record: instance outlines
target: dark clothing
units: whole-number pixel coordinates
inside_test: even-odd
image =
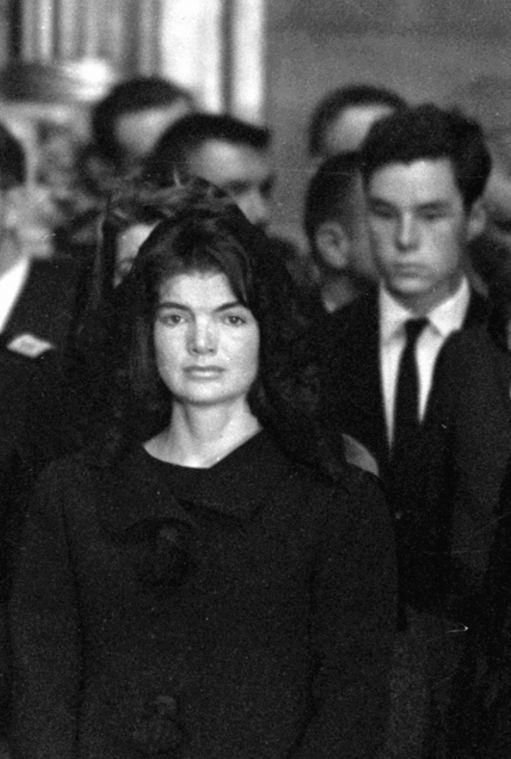
[[[350,434],[366,446],[376,459],[392,511],[398,555],[399,621],[391,680],[392,709],[385,755],[394,759],[440,759],[446,730],[445,719],[450,693],[451,677],[459,656],[460,645],[448,602],[451,595],[451,527],[452,501],[447,501],[450,468],[437,452],[448,442],[443,424],[453,395],[438,378],[446,345],[442,349],[437,359],[425,416],[404,454],[406,461],[392,462],[387,436],[380,365],[378,295],[373,293],[359,299],[341,311],[333,314],[322,351],[326,363],[324,416],[334,440],[340,440],[341,432]],[[485,322],[487,315],[487,303],[473,291],[463,329]]]
[[[69,426],[72,399],[69,394],[64,371],[65,357],[74,316],[74,299],[78,282],[78,272],[72,262],[66,259],[40,260],[31,262],[28,277],[0,337],[0,500],[1,538],[2,544],[11,521],[17,519],[16,511],[22,495],[33,483],[38,472],[53,458],[68,450],[64,432]],[[0,583],[5,596],[6,578],[2,572]],[[3,544],[1,554],[4,561],[5,550]]]
[[[12,744],[13,758],[58,757],[62,759],[127,759],[158,754],[193,759],[374,758],[381,743],[387,705],[387,673],[393,631],[394,567],[390,522],[375,479],[349,468],[344,483],[332,486],[286,458],[267,433],[261,432],[210,469],[191,469],[159,462],[137,447],[117,468],[91,468],[84,456],[56,463],[42,476],[31,512],[10,608],[15,660],[14,714]]]
[[[495,344],[483,325],[454,334],[446,343],[437,371],[437,391],[431,410],[434,421],[428,431],[427,452],[428,467],[421,504],[423,509],[432,514],[444,515],[446,533],[450,539],[444,540],[445,570],[449,578],[449,604],[465,617],[459,620],[470,627],[472,618],[479,615],[480,596],[488,568],[489,555],[499,520],[501,489],[511,457],[511,355]]]
[[[71,260],[60,258],[51,261],[43,260],[32,261],[26,281],[0,337],[0,695],[0,732],[3,731],[4,712],[8,694],[7,677],[9,658],[5,626],[5,605],[9,592],[12,558],[23,516],[23,496],[32,485],[38,472],[55,456],[67,449],[63,430],[68,428],[69,419],[65,410],[70,407],[70,399],[64,391],[65,382],[63,372],[64,355],[74,315],[74,299],[79,273]]]
[[[64,257],[47,260],[35,260],[31,262],[28,277],[2,333],[2,341],[6,345],[19,336],[27,334],[50,343],[51,347],[59,356],[63,354],[67,346],[74,317],[77,288],[79,287],[80,270],[72,259]]]
[[[449,724],[449,758],[458,759],[504,759],[511,755],[511,732],[509,716],[511,705],[511,590],[510,581],[511,555],[511,355],[494,343],[484,329],[476,328],[454,336],[446,347],[439,377],[443,390],[438,416],[443,432],[436,435],[437,447],[431,454],[434,465],[431,475],[444,482],[443,488],[437,488],[437,509],[451,514],[450,568],[450,594],[447,605],[464,642],[464,651],[455,676]]]
[[[382,479],[389,491],[400,484],[393,481],[384,410],[379,352],[379,317],[377,292],[361,297],[345,308],[330,315],[325,335],[319,346],[324,369],[324,392],[323,415],[333,441],[340,441],[342,433],[347,433],[363,444],[376,459]],[[442,355],[442,350],[437,362],[425,418],[418,439],[410,442],[410,469],[403,487],[417,495],[404,509],[400,493],[394,492],[394,500],[399,503],[393,511],[397,540],[402,566],[399,590],[404,601],[420,610],[435,608],[443,579],[438,573],[439,547],[435,541],[444,528],[443,516],[436,511],[425,512],[421,505],[423,490],[420,483],[428,471],[429,446],[434,447],[429,430],[438,428],[435,414],[438,392],[437,374]],[[463,328],[484,322],[488,310],[486,301],[473,292]],[[433,541],[425,540],[425,536],[432,536]],[[392,492],[388,492],[392,507]]]

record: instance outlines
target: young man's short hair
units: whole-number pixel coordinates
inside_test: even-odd
[[[217,140],[236,145],[247,146],[261,151],[269,148],[271,140],[270,131],[266,128],[255,125],[226,114],[216,114],[194,113],[180,118],[165,131],[148,157],[144,166],[144,175],[150,178],[152,182],[168,183],[176,172],[186,175],[188,156],[208,140]]]
[[[313,112],[308,131],[308,146],[310,157],[316,157],[323,153],[325,136],[331,123],[340,116],[342,112],[352,107],[367,106],[387,106],[393,109],[397,109],[405,106],[405,101],[396,93],[386,88],[363,84],[358,84],[336,89],[328,93],[318,104]]]
[[[26,176],[26,163],[24,151],[20,144],[4,126],[0,123],[0,190],[6,190],[24,183]]]
[[[114,87],[95,107],[92,112],[91,123],[93,138],[102,155],[118,164],[122,159],[122,149],[117,140],[115,133],[117,120],[124,115],[156,107],[171,106],[182,99],[193,105],[193,100],[189,92],[173,82],[156,76],[148,76],[125,80]]]
[[[491,169],[491,157],[480,125],[475,121],[466,117],[457,110],[445,110],[431,103],[398,110],[373,124],[361,149],[363,183],[367,185],[374,172],[387,165],[398,163],[405,164],[424,159],[449,159],[453,167],[456,184],[463,198],[464,205],[467,209],[482,195]]]
[[[322,259],[317,250],[315,243],[315,235],[320,225],[327,221],[336,220],[343,224],[349,230],[352,218],[353,198],[360,175],[360,154],[356,152],[342,154],[328,158],[322,163],[310,181],[306,191],[304,209],[304,227],[307,236],[312,257],[319,266],[323,266]]]

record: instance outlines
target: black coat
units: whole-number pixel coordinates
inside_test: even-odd
[[[390,521],[376,482],[360,472],[349,472],[341,486],[330,486],[285,458],[266,433],[261,433],[209,470],[191,470],[159,462],[137,448],[116,468],[93,469],[82,457],[55,464],[43,475],[30,516],[11,604],[15,664],[12,745],[13,759],[48,757],[92,759],[133,759],[156,754],[184,759],[374,758],[382,742],[387,703],[386,675],[392,643],[394,592],[394,564]]]

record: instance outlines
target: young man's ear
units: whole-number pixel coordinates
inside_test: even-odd
[[[329,268],[340,271],[344,271],[348,266],[351,242],[342,224],[334,220],[330,220],[322,223],[318,226],[314,238],[316,249],[324,262]]]
[[[482,199],[480,198],[474,202],[469,212],[468,218],[467,237],[468,241],[472,240],[480,235],[485,229],[487,221],[487,212]]]

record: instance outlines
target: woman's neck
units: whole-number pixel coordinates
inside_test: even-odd
[[[171,423],[168,427],[145,444],[145,448],[149,454],[161,460],[187,467],[207,468],[212,466],[253,436],[260,430],[260,424],[245,404],[243,408],[219,407],[212,408],[196,407],[184,407],[177,403],[173,407]]]

